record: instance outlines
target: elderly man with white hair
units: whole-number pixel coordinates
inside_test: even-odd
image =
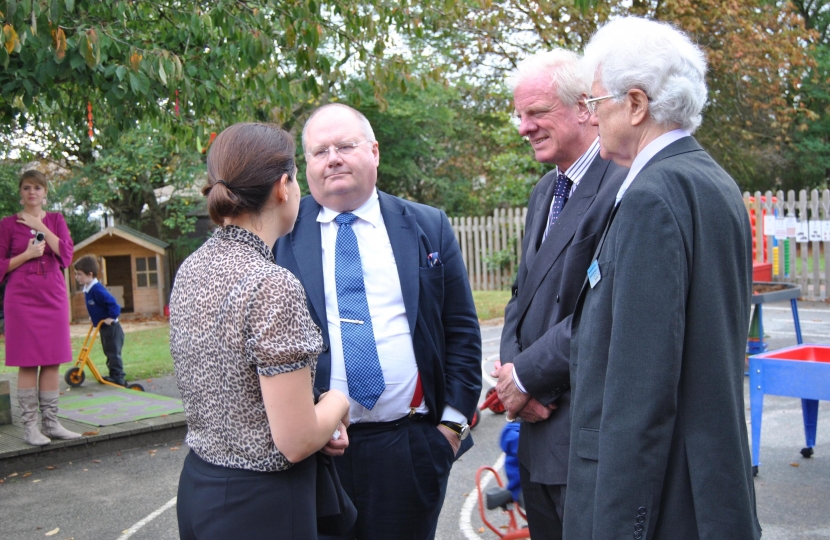
[[[586,102],[600,134],[601,156],[630,168],[592,262],[573,318],[571,352],[572,417],[570,463],[563,535],[572,540],[602,539],[667,540],[705,539],[754,540],[760,536],[745,419],[743,376],[752,280],[750,223],[735,181],[700,147],[691,134],[699,125],[706,95],[704,54],[686,35],[666,24],[635,18],[620,18],[599,29],[585,49],[583,68],[593,76],[592,95]]]

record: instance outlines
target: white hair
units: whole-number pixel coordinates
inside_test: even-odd
[[[707,102],[707,89],[705,80],[706,60],[704,52],[683,32],[666,23],[634,17],[626,17],[610,22],[598,30],[585,48],[582,64],[585,75],[599,80],[604,88],[619,101],[630,89],[640,89],[649,97],[649,114],[660,125],[679,124],[681,128],[693,133],[702,121],[701,112]]]
[[[541,74],[547,74],[550,78],[551,88],[555,88],[562,104],[566,106],[574,106],[584,95],[590,94],[591,78],[584,75],[580,68],[580,59],[576,53],[563,49],[557,48],[550,51],[539,52],[521,61],[514,72],[510,76],[507,81],[508,86],[511,91],[515,91],[517,87],[529,80],[537,77]]]
[[[312,119],[321,112],[329,108],[340,108],[350,111],[359,121],[361,128],[361,130],[368,141],[376,142],[374,133],[370,123],[366,117],[359,111],[350,106],[340,103],[330,103],[320,107],[313,112],[305,122],[302,132],[302,140],[303,150],[306,151],[306,139],[308,127]]]

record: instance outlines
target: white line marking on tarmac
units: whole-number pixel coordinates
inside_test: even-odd
[[[769,335],[794,336],[795,334],[794,330],[790,331],[769,331],[765,329],[764,333]],[[802,332],[802,337],[809,337],[830,338],[830,334],[825,334],[810,332]]]
[[[799,314],[804,312],[805,313],[828,313],[828,310],[824,309],[817,309],[803,308],[799,307],[797,310]],[[792,310],[791,307],[779,307],[765,306],[762,311],[786,311],[791,313]]]
[[[481,540],[481,536],[473,529],[472,522],[472,511],[477,508],[478,502],[477,491],[475,485],[465,501],[460,514],[459,523],[459,528],[468,540]],[[496,462],[492,466],[496,471],[500,471],[504,465],[505,455],[503,452]],[[493,474],[488,474],[483,479],[480,487],[483,493],[486,487],[494,478]]]
[[[144,518],[122,533],[117,540],[125,540],[129,538],[144,526],[170,508],[176,505],[177,497],[174,497],[164,505]]]

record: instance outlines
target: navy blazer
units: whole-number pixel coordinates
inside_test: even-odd
[[[432,207],[404,200],[378,191],[380,208],[395,258],[416,359],[423,386],[429,420],[436,425],[440,420],[445,404],[452,406],[471,420],[481,393],[481,340],[479,324],[461,252],[445,212]],[[330,387],[331,362],[325,300],[320,225],[316,220],[321,206],[309,195],[301,200],[298,217],[292,232],[279,239],[273,248],[276,262],[290,271],[300,280],[307,294],[309,311],[314,321],[321,329],[324,341],[324,351],[318,358],[315,386],[322,392]],[[427,254],[437,252],[443,265],[430,268],[427,263]],[[458,456],[473,444],[469,436],[463,443]]]

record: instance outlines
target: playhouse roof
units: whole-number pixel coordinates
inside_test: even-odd
[[[146,248],[159,254],[163,255],[169,244],[132,228],[120,224],[114,226],[108,227],[97,233],[87,238],[73,247],[77,251],[95,242],[105,236],[116,236]]]

